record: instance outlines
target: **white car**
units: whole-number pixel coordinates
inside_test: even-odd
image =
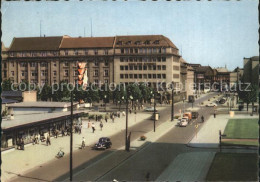
[[[205,105],[207,106],[205,107],[213,107],[218,105],[215,103],[210,103]]]
[[[188,124],[188,120],[184,119],[183,118],[180,122],[179,126],[184,126],[185,128]]]
[[[148,107],[144,109],[145,111],[150,112],[154,112],[154,107]],[[156,108],[155,111],[156,112],[157,112]]]

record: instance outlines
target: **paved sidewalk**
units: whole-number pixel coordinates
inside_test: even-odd
[[[18,150],[14,150],[6,153],[2,153],[2,167],[1,181],[7,181],[11,178],[18,174],[22,174],[30,170],[40,166],[45,163],[54,159],[59,150],[61,149],[65,152],[65,156],[69,154],[69,150],[70,138],[69,136],[63,136],[65,137],[51,138],[51,145],[47,147],[45,142],[35,145],[30,144],[25,146],[25,151]],[[87,127],[89,121],[83,120],[82,134],[73,134],[73,151],[78,150],[81,144],[82,137],[85,137],[87,146],[93,145],[100,137],[105,136],[111,136],[125,129],[125,116],[121,116],[121,118],[116,118],[113,124],[110,118],[107,124],[103,119],[103,131],[100,130],[99,123],[94,121],[96,129],[95,133],[92,133],[92,129]],[[151,117],[151,113],[145,112],[140,112],[136,114],[129,114],[129,120],[128,127],[132,126],[150,117]],[[164,106],[157,109],[160,110],[164,109]]]
[[[181,154],[177,156],[177,157],[167,168],[156,180],[157,181],[204,181],[206,180],[206,176],[213,160],[215,155],[215,152],[189,152],[187,153]]]
[[[215,119],[212,115],[204,124],[200,130],[197,135],[197,138],[196,136],[192,139],[188,145],[188,146],[195,147],[215,148],[218,148],[219,142],[219,130],[223,131],[221,132],[223,133],[229,119],[240,118],[238,119],[247,118],[258,118],[258,116],[243,115],[239,114],[240,115],[235,115],[234,117],[230,117],[230,115],[225,114],[221,115],[217,115]]]

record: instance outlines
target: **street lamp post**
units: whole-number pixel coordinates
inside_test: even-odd
[[[172,104],[171,117],[171,121],[175,120],[174,119],[174,82],[172,82]]]
[[[126,91],[126,125],[125,140],[125,150],[128,151],[128,144],[127,140],[128,130],[128,94]],[[124,98],[123,96],[122,98]]]
[[[155,112],[156,110],[155,109],[156,105],[155,100],[155,96],[156,92],[154,92],[154,133],[155,131],[155,118],[156,120]]]
[[[107,95],[104,95],[105,108],[105,112],[106,110],[106,101]]]
[[[73,131],[72,133],[73,125],[73,91],[71,91],[71,118],[70,133],[70,181],[74,180],[73,179],[73,175],[72,166],[73,158],[72,154],[73,150],[72,152],[73,138]]]
[[[185,111],[185,97],[183,97],[183,114]]]

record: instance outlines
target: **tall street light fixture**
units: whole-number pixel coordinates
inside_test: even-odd
[[[107,95],[104,95],[105,108],[105,112],[106,110],[106,101]]]
[[[183,114],[185,111],[185,97],[183,97]]]
[[[171,117],[171,121],[175,120],[174,119],[174,82],[172,82],[172,104]]]
[[[153,115],[154,123],[154,133],[156,130],[155,122],[156,120],[156,112],[155,114],[156,110],[156,104],[155,100],[156,96],[155,97],[156,93],[155,91],[153,92],[151,90],[152,95],[153,93],[154,102],[154,111]]]
[[[73,125],[73,91],[71,91],[71,117],[70,132],[70,181],[74,180],[73,179],[72,163],[73,161],[72,154],[73,150],[72,152],[73,138],[73,131],[72,133]]]

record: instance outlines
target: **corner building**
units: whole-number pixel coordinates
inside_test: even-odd
[[[46,83],[50,85],[56,83],[63,81],[71,83],[76,83],[77,79],[77,62],[86,62],[87,74],[89,83],[109,83],[113,82],[118,84],[122,83],[147,82],[150,86],[155,87],[157,82],[162,82],[171,83],[173,80],[176,84],[180,82],[180,57],[178,48],[166,37],[162,35],[142,35],[138,36],[126,36],[104,37],[81,37],[73,38],[69,36],[51,37],[36,37],[14,38],[7,53],[8,57],[1,62],[5,67],[5,76],[2,71],[3,80],[9,78],[14,82],[19,83],[26,80],[30,83],[42,84]]]

